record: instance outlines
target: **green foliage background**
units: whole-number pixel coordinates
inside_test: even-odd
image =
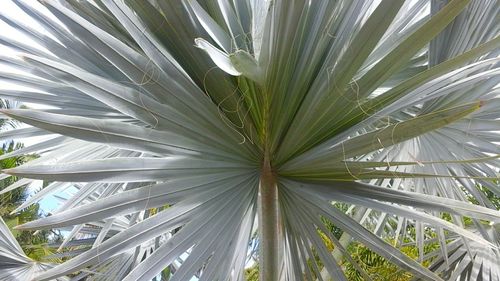
[[[20,231],[13,228],[16,226],[39,218],[44,215],[43,211],[38,203],[30,206],[16,213],[11,213],[28,197],[28,191],[26,186],[24,186],[0,195],[0,215],[4,220],[19,243],[27,256],[36,261],[41,261],[56,251],[48,246],[48,242],[56,242],[62,240],[62,235],[58,232],[44,230],[36,231]],[[36,158],[35,154],[30,156],[16,157],[8,158],[0,161],[0,165],[1,169],[5,169],[14,167],[32,159]],[[0,155],[22,148],[23,144],[10,142],[3,145],[0,151]],[[17,181],[17,177],[13,176],[0,181],[0,191]],[[55,262],[60,261],[57,259],[50,259],[51,262]]]

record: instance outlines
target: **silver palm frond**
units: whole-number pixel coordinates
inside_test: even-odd
[[[52,183],[28,199],[18,210],[66,189],[73,192],[52,215],[23,225],[19,229],[69,228],[71,232],[59,248],[71,248],[73,244],[94,239],[91,245],[78,249],[77,256],[35,277],[44,281],[77,272],[92,279],[149,280],[158,277],[165,268],[175,269],[170,280],[243,280],[251,241],[257,239],[260,246],[259,262],[262,280],[321,280],[325,273],[337,280],[346,280],[338,255],[327,248],[325,238],[360,271],[345,249],[350,236],[418,278],[437,281],[451,276],[439,266],[427,268],[386,242],[387,235],[401,235],[415,221],[418,248],[425,243],[422,234],[426,227],[438,233],[442,244],[441,257],[448,257],[446,234],[455,233],[464,244],[473,243],[486,251],[497,251],[498,243],[480,231],[470,231],[461,224],[464,217],[498,224],[500,214],[477,188],[478,183],[498,195],[499,119],[499,52],[498,1],[446,1],[377,1],[157,0],[145,1],[123,0],[67,1],[45,0],[39,3],[17,0],[12,1],[43,28],[44,33],[11,16],[0,11],[0,19],[40,45],[41,49],[2,35],[0,43],[20,53],[18,57],[0,56],[1,63],[23,70],[22,74],[0,70],[0,78],[32,90],[0,89],[0,97],[46,106],[32,109],[1,110],[5,118],[13,118],[31,126],[1,133],[3,139],[42,135],[45,140],[2,157],[38,152],[40,157],[21,166],[3,171],[3,177],[15,176],[27,179],[9,187],[8,191],[38,178]],[[325,219],[343,230],[347,238],[336,239],[324,225]],[[359,210],[359,219],[336,208],[334,202],[343,202]],[[397,230],[383,227],[387,221],[397,222]],[[367,219],[380,225],[372,229],[366,225]],[[495,273],[480,275],[495,280]],[[445,221],[441,214],[449,214],[453,219]],[[471,254],[477,246],[465,248]],[[469,203],[472,196],[479,204]]]

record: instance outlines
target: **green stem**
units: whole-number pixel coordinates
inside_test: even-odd
[[[260,258],[259,262],[260,270],[260,280],[265,281],[271,281],[278,280],[279,266],[279,250],[280,246],[279,239],[281,230],[280,225],[278,198],[278,192],[276,178],[272,170],[267,153],[266,153],[263,164],[259,187],[258,210],[259,224],[260,246]]]

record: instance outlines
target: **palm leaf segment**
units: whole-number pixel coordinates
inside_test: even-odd
[[[343,254],[344,246],[325,227],[323,220],[331,221],[349,235],[417,277],[437,281],[440,277],[395,249],[378,236],[392,220],[399,223],[394,233],[403,233],[408,222],[433,226],[436,231],[458,234],[465,243],[471,239],[483,247],[494,249],[496,242],[483,233],[464,230],[461,226],[461,216],[498,223],[500,215],[475,186],[481,183],[498,195],[498,129],[498,56],[498,6],[495,1],[433,1],[429,15],[427,1],[293,1],[167,1],[98,0],[94,1],[39,1],[50,11],[19,0],[13,1],[51,35],[35,30],[12,16],[0,14],[0,18],[44,47],[46,51],[2,36],[1,43],[22,53],[21,58],[1,57],[3,63],[25,70],[26,74],[0,73],[1,78],[33,90],[1,90],[0,97],[50,106],[43,110],[6,110],[2,113],[34,127],[6,133],[10,136],[50,136],[54,137],[14,153],[42,153],[42,157],[4,173],[11,175],[54,182],[27,201],[23,207],[67,188],[78,190],[52,216],[22,225],[22,229],[74,227],[65,244],[88,237],[87,225],[93,226],[92,248],[37,277],[44,281],[90,267],[95,276],[123,276],[123,280],[149,280],[168,267],[175,272],[171,280],[187,280],[195,274],[201,280],[243,280],[249,242],[255,230],[260,229],[261,277],[265,280],[313,280],[322,276],[317,259],[321,260],[327,274],[339,280],[347,279],[321,238],[323,232]],[[367,215],[354,219],[332,206],[332,201],[364,206],[357,211]],[[360,224],[368,219],[379,223],[374,232]],[[452,223],[438,218],[442,212],[453,214]],[[472,195],[480,205],[470,205],[464,195]],[[491,270],[490,279],[499,278]]]
[[[26,256],[21,247],[15,238],[11,233],[8,227],[1,217],[0,220],[0,275],[1,280],[11,280],[16,281],[27,280],[31,280],[50,268],[54,268],[55,264],[37,262]],[[63,277],[55,279],[58,281],[70,280],[64,277]]]

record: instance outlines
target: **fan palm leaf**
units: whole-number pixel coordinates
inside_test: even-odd
[[[443,5],[434,0],[429,10],[428,1],[270,1],[260,0],[236,1],[153,0],[38,1],[43,4],[14,0],[15,4],[43,27],[46,33],[35,30],[14,17],[0,13],[0,19],[35,41],[42,49],[21,43],[12,38],[1,37],[1,43],[21,53],[19,57],[0,57],[2,63],[21,69],[23,73],[0,72],[0,77],[32,90],[0,90],[0,97],[44,105],[47,109],[2,110],[4,115],[33,126],[2,133],[4,138],[31,136],[53,137],[14,154],[37,152],[41,157],[18,167],[2,171],[7,175],[53,182],[22,205],[27,206],[49,194],[66,189],[77,189],[53,215],[21,225],[19,229],[72,228],[61,249],[81,239],[95,238],[91,247],[64,263],[36,277],[42,281],[77,272],[126,280],[152,280],[168,267],[174,268],[171,280],[243,280],[250,242],[258,231],[260,276],[262,280],[316,280],[323,269],[336,280],[346,280],[337,256],[331,254],[322,239],[326,236],[345,255],[345,245],[326,230],[323,220],[330,221],[358,241],[416,277],[427,280],[441,280],[443,270],[433,272],[384,241],[379,227],[376,232],[338,209],[331,202],[344,202],[358,207],[374,220],[416,221],[420,237],[425,225],[442,234],[445,230],[494,252],[498,244],[487,235],[462,228],[461,217],[500,222],[500,215],[476,188],[476,182],[498,192],[498,84],[500,80],[498,27],[491,18],[498,18],[498,2],[455,0]],[[466,195],[472,195],[481,204],[470,204]],[[442,213],[453,215],[451,222],[441,218]]]

